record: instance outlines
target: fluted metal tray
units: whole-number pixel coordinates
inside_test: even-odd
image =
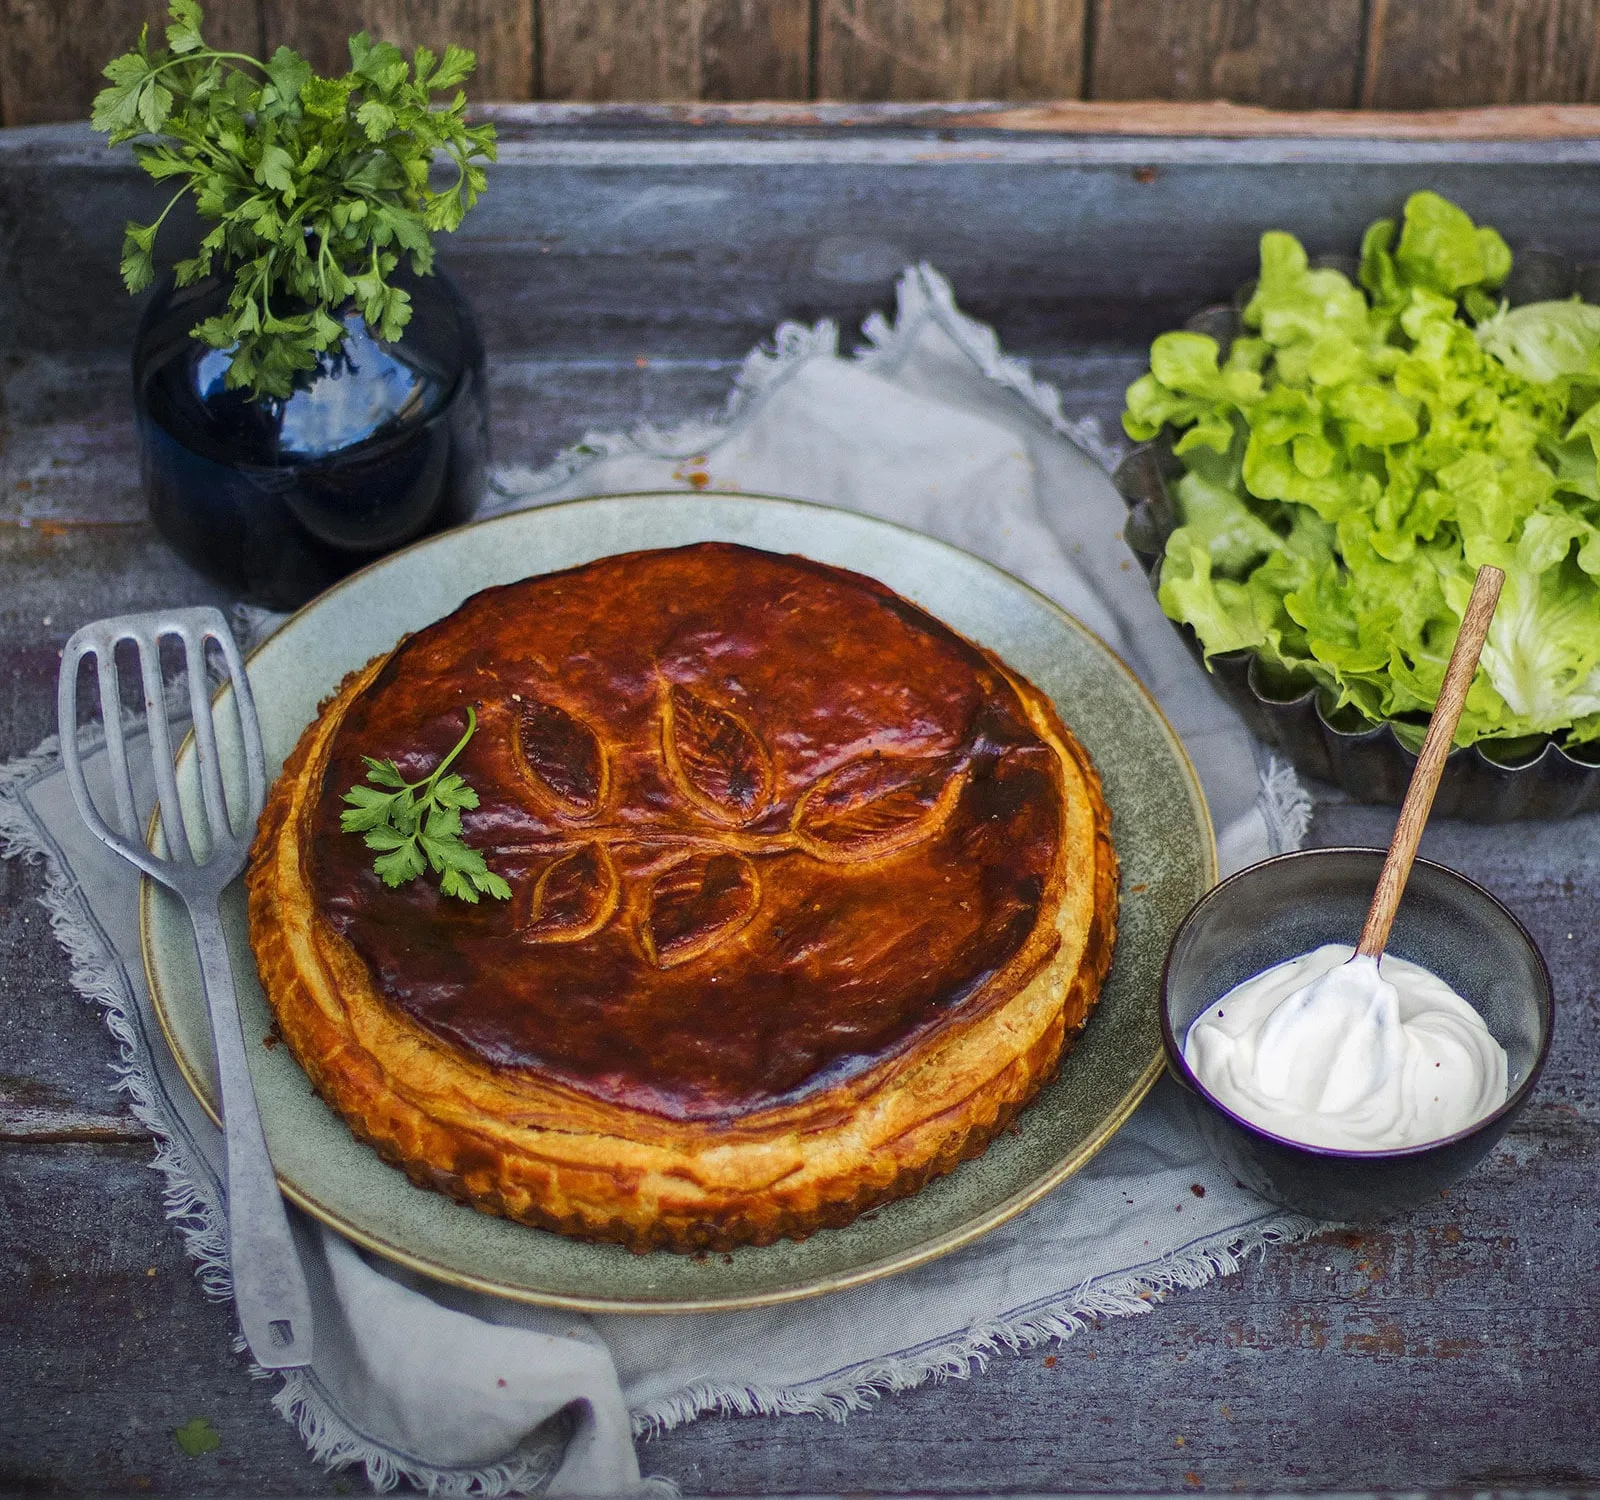
[[[1417,759],[1387,722],[1374,724],[1351,711],[1333,710],[1330,697],[1315,684],[1273,682],[1253,650],[1215,654],[1206,662],[1217,684],[1258,736],[1285,754],[1302,773],[1337,786],[1363,803],[1399,804]],[[1600,809],[1600,745],[1569,750],[1549,734],[1455,749],[1449,757],[1434,806],[1436,815],[1488,823],[1522,819],[1558,819]],[[1155,587],[1167,538],[1179,523],[1168,485],[1184,472],[1173,451],[1171,432],[1167,431],[1133,450],[1117,469],[1113,481],[1130,509],[1124,536]],[[1513,304],[1581,294],[1600,301],[1600,265],[1579,265],[1560,253],[1533,247],[1517,250],[1515,268],[1504,293]],[[1239,311],[1254,288],[1245,286],[1230,304],[1207,307],[1184,325],[1217,338],[1224,354],[1240,328]],[[1190,626],[1172,622],[1198,660],[1206,661],[1200,641]],[[1354,262],[1326,256],[1318,262],[1354,274]]]

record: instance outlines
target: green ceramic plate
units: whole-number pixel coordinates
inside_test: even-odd
[[[718,539],[804,555],[876,577],[997,653],[1049,694],[1090,752],[1104,780],[1124,876],[1119,943],[1099,1007],[1054,1082],[985,1154],[911,1197],[805,1241],[698,1258],[589,1244],[482,1215],[411,1183],[358,1141],[317,1097],[285,1048],[264,1046],[271,1018],[250,961],[242,883],[224,901],[261,1114],[281,1181],[289,1198],[365,1247],[443,1280],[533,1302],[602,1311],[683,1311],[754,1306],[811,1296],[906,1269],[957,1248],[1019,1212],[1083,1165],[1124,1121],[1160,1072],[1156,985],[1170,933],[1216,876],[1213,835],[1201,790],[1173,730],[1123,663],[1081,624],[1007,574],[946,544],[859,514],[768,498],[672,494],[589,499],[484,521],[429,540],[352,576],[292,617],[248,662],[272,774],[341,677],[484,587],[630,550]],[[147,880],[140,914],[151,993],[179,1065],[214,1117],[214,1060],[187,917],[173,897]],[[188,746],[179,758],[182,794],[198,802]],[[222,753],[238,762],[237,747],[224,732]],[[231,722],[223,695],[218,729]]]

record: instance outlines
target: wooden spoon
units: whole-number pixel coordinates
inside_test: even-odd
[[[1358,956],[1379,959],[1384,951],[1453,740],[1505,577],[1503,570],[1486,565],[1479,570],[1416,765],[1414,769],[1356,952]]]

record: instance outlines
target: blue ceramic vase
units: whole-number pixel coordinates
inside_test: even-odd
[[[143,480],[155,526],[187,562],[247,602],[281,610],[296,608],[335,581],[389,551],[470,518],[483,496],[488,459],[488,422],[483,347],[470,308],[446,276],[406,277],[413,318],[394,344],[376,341],[353,308],[342,314],[347,331],[343,349],[300,378],[290,397],[253,399],[224,385],[228,357],[191,337],[191,328],[223,308],[227,288],[219,280],[179,289],[169,280],[152,297],[141,318],[133,354],[134,389]]]

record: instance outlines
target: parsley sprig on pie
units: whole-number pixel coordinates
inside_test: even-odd
[[[350,805],[340,814],[340,826],[346,833],[362,833],[367,847],[379,852],[372,868],[393,889],[423,874],[430,866],[440,877],[442,893],[476,905],[481,892],[501,900],[511,899],[511,886],[489,869],[482,854],[468,845],[462,835],[461,812],[479,807],[479,796],[460,774],[444,774],[473,736],[477,724],[475,708],[467,706],[468,726],[452,750],[440,760],[430,775],[416,782],[407,782],[393,760],[362,756],[371,786],[356,784],[340,799]]]

